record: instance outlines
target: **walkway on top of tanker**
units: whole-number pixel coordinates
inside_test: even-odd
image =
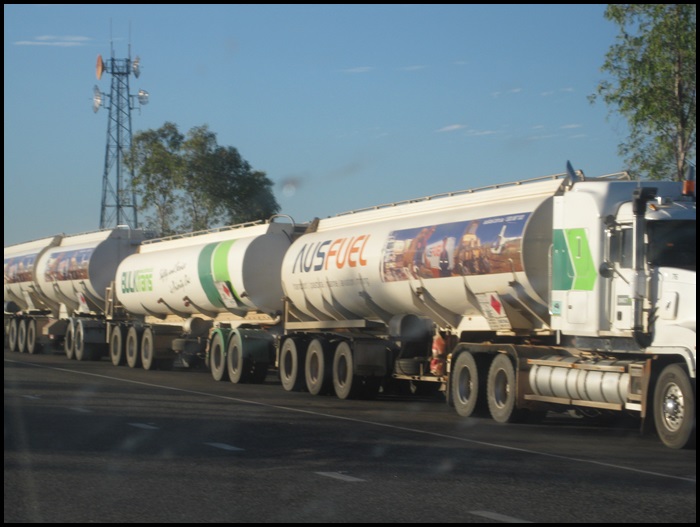
[[[384,204],[343,212],[336,215],[336,217],[355,214],[357,213],[395,207],[401,205],[420,202],[449,197],[512,186],[516,186],[534,182],[548,180],[564,179],[569,175],[566,173],[548,175],[519,181],[502,183],[462,190],[437,194],[423,197]],[[595,181],[600,180],[620,180],[631,181],[632,179],[629,173],[625,171],[613,173],[605,175],[587,178],[581,170],[575,170],[576,174],[582,181],[589,180]]]

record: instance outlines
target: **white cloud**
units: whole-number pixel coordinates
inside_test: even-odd
[[[458,124],[452,124],[454,125],[449,125],[444,127],[437,130],[436,131],[437,133],[450,132],[456,131],[462,129],[466,127],[466,125]]]
[[[492,92],[492,96],[495,98],[499,97],[504,94],[514,94],[519,93],[523,91],[522,88],[514,88],[504,91],[500,91]]]

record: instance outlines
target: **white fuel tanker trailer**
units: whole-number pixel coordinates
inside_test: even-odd
[[[281,383],[286,390],[306,389],[313,394],[333,392],[339,397],[373,397],[389,379],[410,384],[414,389],[439,386],[461,417],[487,411],[498,423],[545,415],[548,410],[574,409],[637,414],[645,424],[654,423],[662,442],[677,449],[695,445],[696,311],[696,211],[694,182],[631,181],[624,173],[589,179],[570,167],[567,174],[439,196],[350,213],[318,221],[314,231],[299,237],[289,248],[282,265],[282,281],[286,300],[285,327],[278,358]]]
[[[169,368],[177,358],[184,367],[191,367],[204,359],[216,380],[228,378],[233,382],[262,382],[275,360],[275,337],[281,333],[283,298],[280,276],[281,261],[292,241],[304,227],[288,223],[277,222],[273,219],[268,222],[251,223],[143,242],[136,253],[123,260],[117,269],[114,286],[115,308],[107,313],[110,356],[114,365],[127,363],[129,367]]]
[[[37,353],[45,346],[56,348],[63,346],[68,357],[82,360],[97,359],[106,352],[104,313],[106,288],[113,280],[117,266],[122,259],[135,252],[143,237],[142,231],[119,227],[111,229],[69,236],[60,235],[4,248],[4,286],[5,320],[9,347],[12,351]]]

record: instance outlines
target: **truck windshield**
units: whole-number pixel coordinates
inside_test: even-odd
[[[692,220],[671,220],[669,221],[655,221],[647,223],[648,231],[649,265],[656,267],[672,267],[696,271],[696,222]]]

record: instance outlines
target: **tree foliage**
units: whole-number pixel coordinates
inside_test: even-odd
[[[629,138],[619,145],[619,152],[626,159],[630,173],[655,179],[669,179],[682,180],[688,165],[695,163],[696,131],[696,4],[608,4],[604,17],[619,26],[619,34],[607,54],[601,70],[609,74],[610,79],[602,81],[590,99],[592,103],[599,96],[626,119],[629,125]]]
[[[192,128],[185,137],[173,123],[167,122],[161,128],[137,133],[133,139],[129,160],[134,171],[134,188],[140,204],[139,208],[146,216],[148,227],[165,236],[181,232],[192,232],[219,226],[266,219],[280,211],[272,190],[273,183],[264,172],[253,170],[234,147],[225,147],[217,144],[216,135],[205,125]]]

